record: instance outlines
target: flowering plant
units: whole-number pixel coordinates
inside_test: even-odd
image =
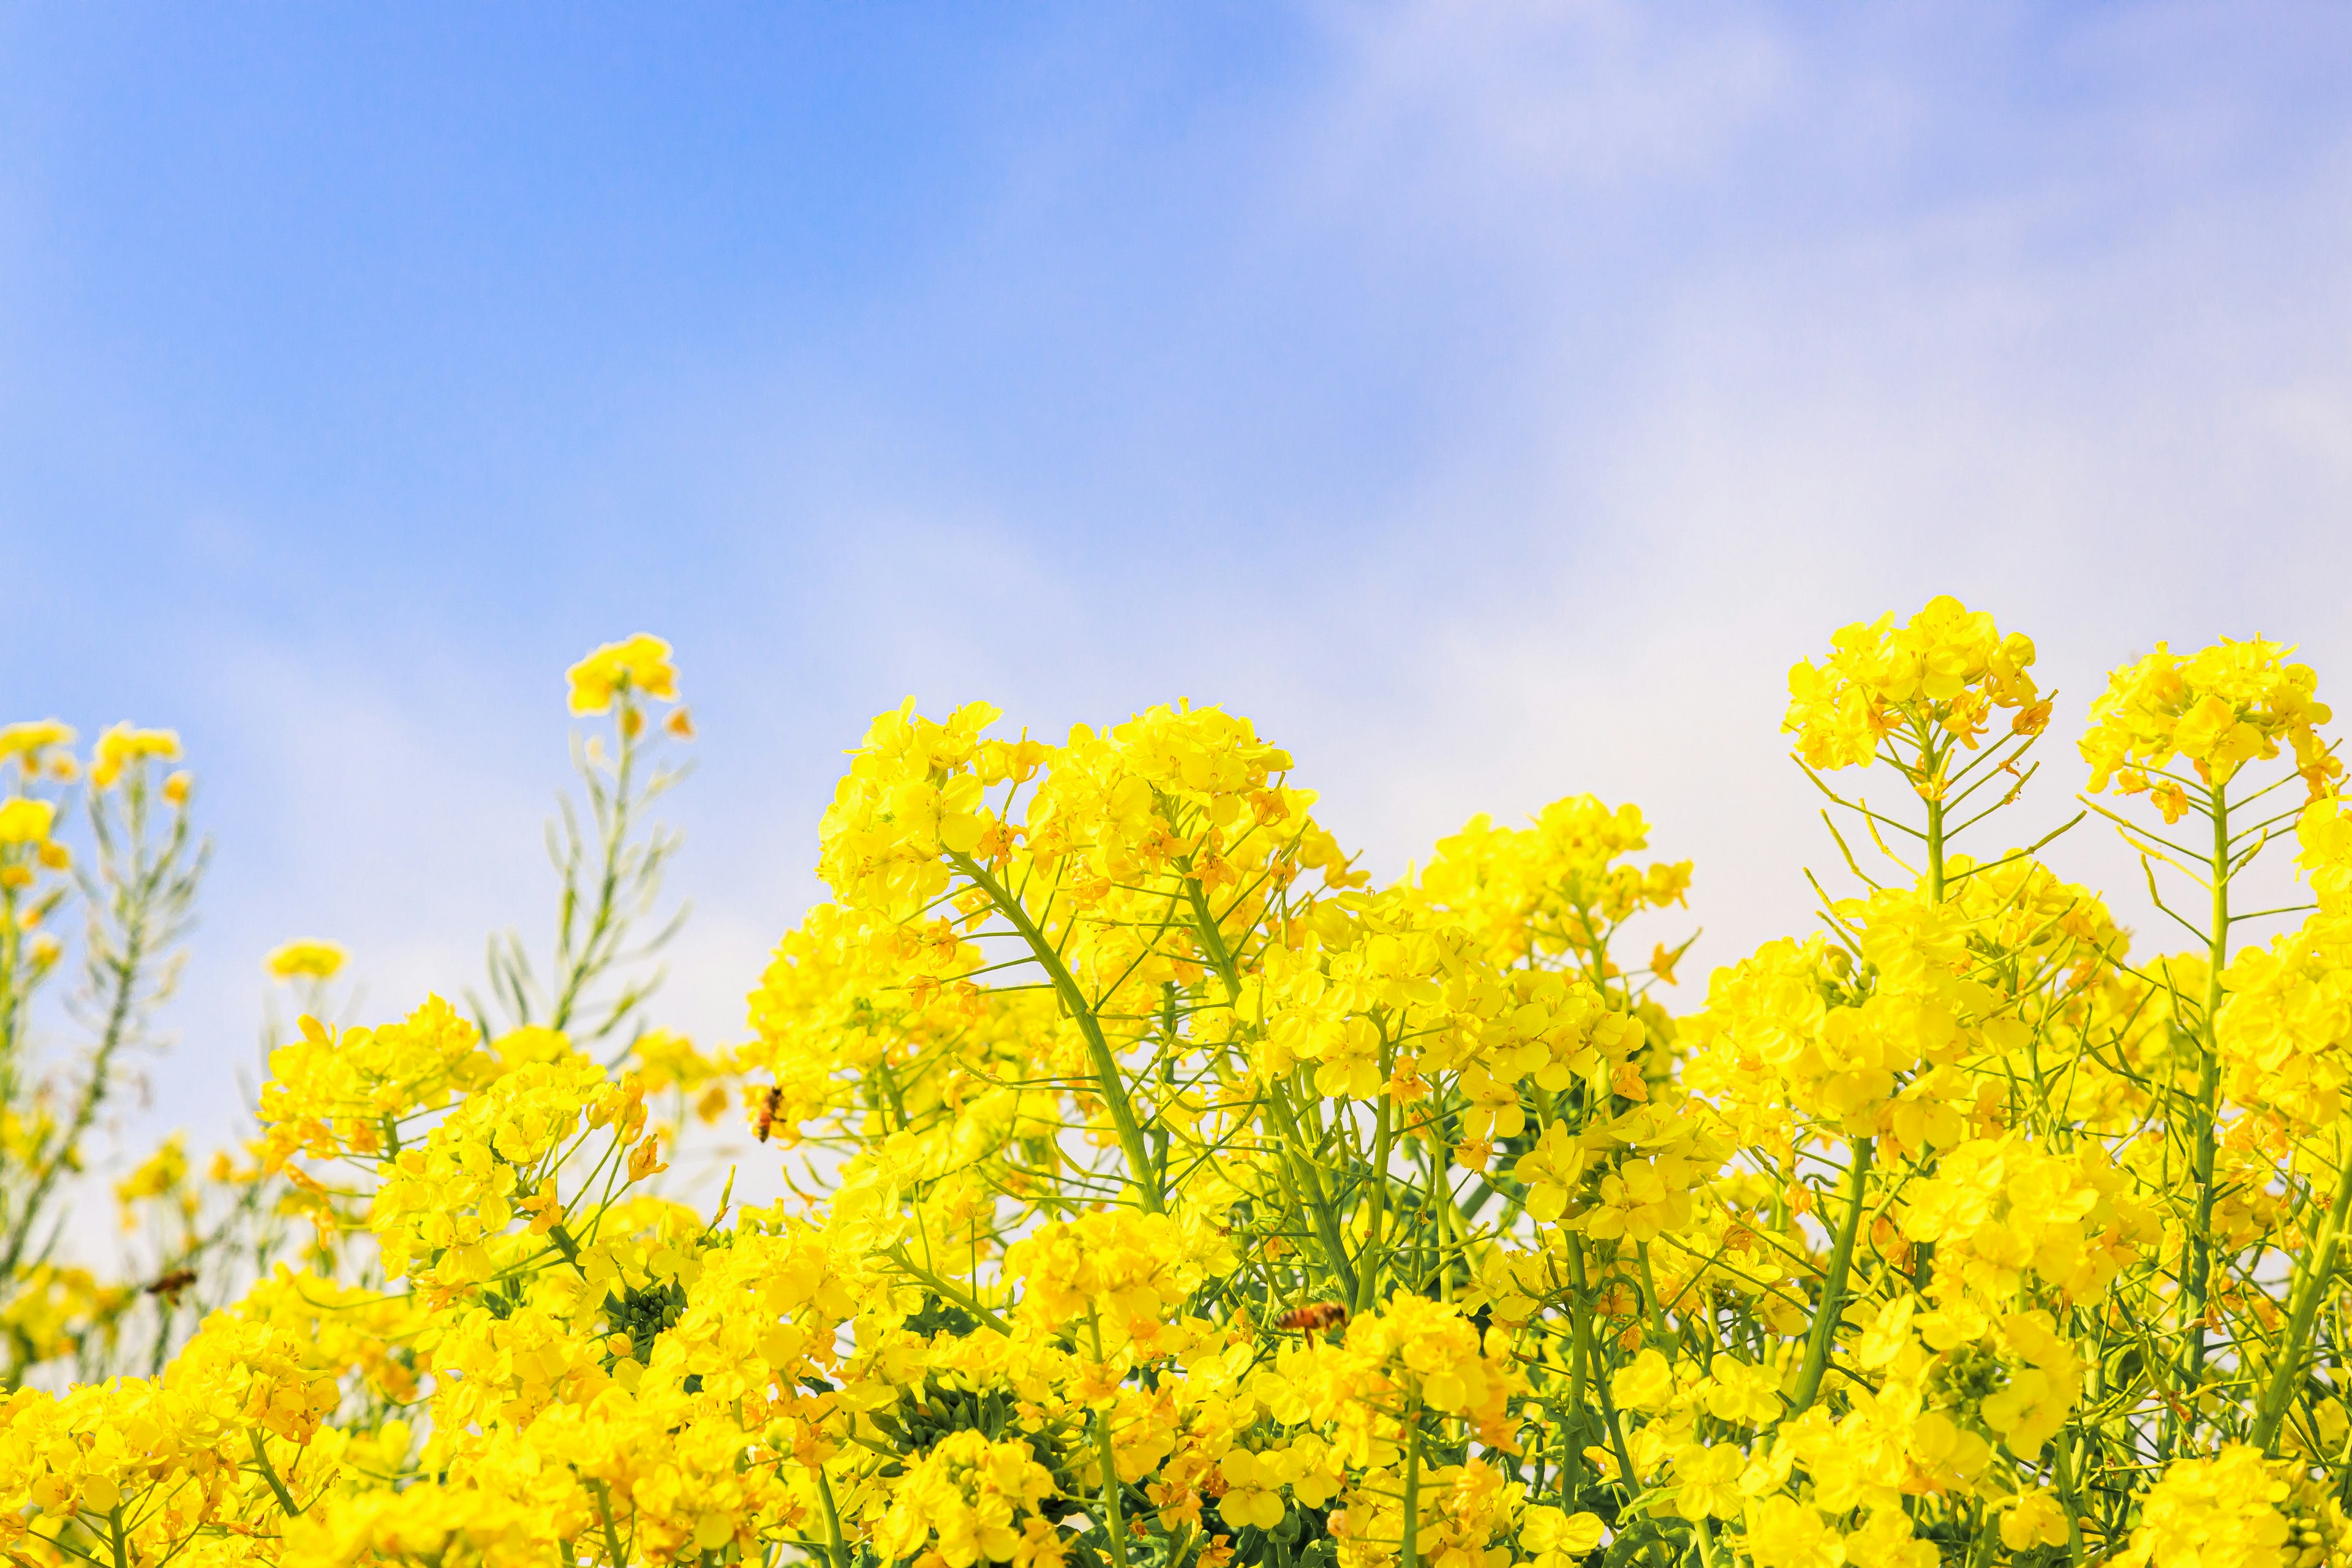
[[[436,998],[373,1028],[328,1022],[341,949],[294,942],[270,959],[309,1009],[269,1058],[257,1135],[215,1184],[269,1196],[236,1211],[309,1222],[299,1257],[258,1250],[192,1335],[158,1330],[153,1373],[50,1388],[34,1375],[108,1311],[16,1259],[1,1285],[23,1343],[0,1414],[0,1543],[19,1563],[604,1564],[809,1561],[827,1568],[1932,1568],[1938,1564],[2311,1565],[2352,1562],[2345,1229],[2352,1199],[2352,825],[2312,672],[2262,639],[2138,660],[2093,706],[2085,802],[2141,851],[2159,911],[2194,933],[2190,952],[2138,955],[2099,900],[2040,858],[2063,829],[1988,853],[1991,820],[2020,803],[2053,712],[2029,639],[1947,598],[1844,631],[1792,673],[1787,722],[1854,887],[1822,899],[1820,925],[1717,971],[1697,1007],[1665,1006],[1687,937],[1628,934],[1684,905],[1688,863],[1636,864],[1651,829],[1635,808],[1571,797],[1515,828],[1476,816],[1411,876],[1379,887],[1317,817],[1287,753],[1221,709],[1167,706],[1053,743],[1003,731],[991,707],[877,718],[819,827],[826,901],[783,938],[750,998],[748,1039],[711,1054],[647,1025],[628,932],[655,904],[668,837],[644,825],[651,746],[689,736],[667,644],[633,637],[574,668],[571,708],[611,728],[583,747],[593,823],[558,838],[567,895],[548,980],[510,937],[492,946],[497,1016]],[[54,800],[26,786],[0,807],[9,1015],[43,963],[17,934],[53,855]],[[660,1196],[667,1166],[730,1107],[793,1201]],[[2247,911],[2249,869],[2293,835],[2311,905]],[[124,1184],[127,1204],[191,1192],[175,1144]],[[1903,805],[1873,804],[1843,776],[1883,765]],[[92,768],[141,788],[135,740]],[[2308,917],[2265,944],[2242,942],[2249,922]],[[51,732],[10,752],[43,779]]]

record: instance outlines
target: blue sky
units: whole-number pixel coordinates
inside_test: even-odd
[[[2299,640],[2335,691],[2352,675],[2345,588],[2352,462],[2352,13],[2332,5],[1752,6],[1489,4],[1234,5],[16,6],[0,19],[0,710],[177,725],[186,736],[220,855],[157,1097],[198,1126],[226,1117],[261,1008],[260,952],[297,933],[348,942],[379,1014],[476,980],[484,930],[546,921],[538,824],[564,775],[561,669],[593,643],[646,628],[676,641],[702,733],[677,885],[697,900],[667,1015],[709,1041],[730,1037],[766,948],[813,897],[815,817],[866,717],[911,691],[929,709],[985,696],[1040,731],[1182,695],[1242,710],[1295,751],[1333,826],[1391,872],[1475,809],[1509,816],[1587,788],[1647,807],[1661,851],[1696,858],[1706,963],[1805,921],[1798,859],[1829,856],[1776,730],[1786,667],[1841,623],[1950,590],[2036,636],[2070,723],[2113,663],[2152,644],[2262,631]],[[2130,910],[2136,868],[2087,838],[2065,860]],[[2054,823],[2075,781],[2062,764],[2028,809]]]

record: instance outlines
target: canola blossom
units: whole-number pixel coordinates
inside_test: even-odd
[[[1181,703],[1041,741],[985,705],[877,717],[817,826],[827,889],[752,982],[742,1039],[709,1051],[652,1023],[667,833],[650,815],[693,733],[669,645],[645,634],[597,649],[569,672],[587,801],[552,836],[563,891],[552,945],[495,938],[487,994],[452,988],[366,1024],[343,1017],[344,949],[305,938],[265,961],[305,1010],[272,1037],[252,1135],[204,1162],[175,1134],[114,1184],[146,1265],[120,1279],[59,1260],[56,1217],[118,1063],[146,1026],[204,865],[175,737],[118,725],[83,763],[54,720],[0,729],[0,1549],[17,1565],[519,1568],[813,1563],[824,1568],[1969,1568],[1995,1564],[2294,1568],[2351,1563],[2352,817],[2315,673],[2259,637],[2118,668],[2055,785],[2032,789],[2055,710],[2027,637],[1948,598],[1843,629],[1790,673],[1784,727],[1830,826],[1818,921],[1723,967],[1680,1002],[1695,879],[1635,806],[1570,795],[1517,826],[1475,815],[1398,881],[1379,885],[1323,822],[1288,753],[1239,714]],[[2046,857],[2110,826],[2141,853],[2160,913],[2190,942],[2147,948]],[[38,1074],[34,997],[65,965],[62,911],[81,907],[96,1037],[77,1070]],[[2299,876],[2308,903],[2248,909],[2254,866]],[[684,1180],[697,1151],[727,1144],[738,1175],[720,1190]],[[739,1206],[732,1181],[759,1167],[792,1195]]]

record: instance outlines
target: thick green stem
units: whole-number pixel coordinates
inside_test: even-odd
[[[1637,1260],[1647,1304],[1653,1342],[1673,1360],[1675,1347],[1667,1327],[1663,1302],[1652,1268],[1648,1243],[1637,1243]]]
[[[268,1457],[262,1430],[258,1426],[248,1429],[249,1441],[259,1470],[280,1507],[289,1518],[299,1516],[302,1510],[298,1507],[289,1489],[278,1476]]]
[[[1387,1183],[1387,1171],[1391,1145],[1392,1102],[1384,1091],[1377,1111],[1374,1159],[1368,1177],[1370,1183],[1370,1208],[1365,1243],[1358,1257],[1357,1279],[1352,1310],[1357,1315],[1370,1311],[1375,1304],[1382,1259],[1381,1247]]]
[[[835,1502],[829,1485],[829,1479],[819,1468],[816,1478],[824,1515],[828,1548],[834,1568],[849,1568],[849,1559]]]
[[[1574,1512],[1581,1497],[1583,1468],[1576,1439],[1581,1431],[1588,1382],[1591,1306],[1580,1295],[1571,1299],[1569,1389],[1565,1414],[1561,1419],[1561,1507]],[[1578,1431],[1570,1431],[1570,1422],[1575,1423]]]
[[[2352,1152],[2347,1152],[2341,1168],[2332,1205],[2305,1272],[2297,1283],[2288,1321],[2281,1336],[2273,1372],[2259,1405],[2252,1440],[2265,1450],[2271,1450],[2290,1401],[2290,1395],[2303,1373],[2303,1354],[2320,1305],[2331,1286],[2347,1213],[2352,1213]]]
[[[1849,1270],[1864,1206],[1865,1185],[1872,1157],[1873,1141],[1866,1137],[1852,1140],[1852,1157],[1846,1186],[1846,1212],[1841,1221],[1824,1280],[1822,1298],[1811,1329],[1788,1414],[1791,1418],[1806,1410],[1816,1398],[1826,1371],[1836,1328],[1843,1317]]]
[[[958,1287],[913,1261],[902,1244],[890,1249],[885,1256],[901,1270],[950,1304],[972,1315],[982,1324],[997,1333],[1010,1336],[1011,1326],[995,1311],[981,1302],[974,1294]]]
[[[1945,805],[1941,800],[1928,800],[1927,805],[1928,829],[1927,833],[1928,889],[1931,900],[1941,903],[1945,892],[1945,831],[1944,826]]]
[[[1348,1259],[1341,1227],[1320,1173],[1309,1154],[1279,1083],[1268,1082],[1265,1102],[1276,1125],[1294,1179],[1307,1198],[1314,1225],[1328,1267],[1345,1299],[1360,1313],[1370,1304],[1360,1295],[1359,1276]],[[1230,1004],[1239,1005],[1242,988],[1238,967],[1198,879],[1187,879],[1187,895],[1195,932],[1211,964],[1225,986]]]
[[[1358,1294],[1358,1278],[1349,1259],[1338,1217],[1319,1170],[1308,1153],[1296,1119],[1287,1104],[1284,1084],[1267,1083],[1264,1102],[1275,1121],[1286,1160],[1293,1169],[1293,1180],[1304,1192],[1326,1263],[1346,1301],[1354,1302]]]
[[[1193,918],[1194,929],[1211,963],[1226,987],[1229,1005],[1238,1006],[1241,995],[1241,983],[1236,963],[1211,908],[1204,889],[1197,878],[1187,878],[1186,882],[1188,900]]]
[[[2084,1561],[2079,1504],[2073,1470],[2073,1431],[2064,1427],[2058,1434],[2055,1444],[2056,1477],[2061,1505],[2064,1508],[2070,1563],[2080,1568]]]
[[[1155,1178],[1156,1169],[1128,1094],[1123,1074],[1094,1012],[1057,952],[1016,898],[970,855],[949,850],[948,861],[979,888],[1022,936],[1080,1029],[1128,1166],[1129,1179],[1147,1212],[1161,1212],[1164,1204]]]
[[[1108,1422],[1108,1411],[1099,1405],[1091,1411],[1093,1433],[1100,1470],[1105,1518],[1104,1526],[1110,1543],[1110,1556],[1118,1568],[1127,1568],[1126,1531],[1120,1493],[1120,1480],[1116,1469],[1115,1452]],[[1097,1320],[1090,1310],[1087,1324],[1097,1363],[1104,1361]]]
[[[1579,1352],[1591,1367],[1592,1384],[1598,1395],[1604,1424],[1620,1472],[1620,1486],[1629,1502],[1640,1489],[1616,1407],[1606,1366],[1601,1363],[1592,1331],[1588,1299],[1590,1288],[1580,1238],[1570,1237],[1570,1271],[1578,1305],[1573,1316]]]
[[[2211,1268],[2211,1218],[2215,1199],[2216,1129],[2219,1077],[2218,1017],[2222,1001],[2221,973],[2226,965],[2228,931],[2231,922],[2229,902],[2230,846],[2227,806],[2222,785],[2216,784],[2211,791],[2213,845],[2209,869],[2211,896],[2210,940],[2203,1013],[2198,1037],[2200,1061],[2197,1101],[2193,1110],[2196,1211],[2188,1239],[2188,1267],[2183,1283],[2186,1306],[2188,1394],[2193,1405],[2207,1354],[2205,1319]]]
[[[590,1479],[588,1484],[596,1500],[599,1517],[612,1568],[625,1568],[626,1559],[622,1549],[610,1509],[608,1488],[602,1479]]]
[[[1402,1536],[1401,1545],[1401,1568],[1416,1568],[1419,1526],[1420,1452],[1421,1448],[1420,1409],[1417,1402],[1408,1405],[1406,1415],[1406,1447],[1402,1505]]]

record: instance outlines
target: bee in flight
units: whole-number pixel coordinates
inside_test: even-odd
[[[781,1104],[782,1093],[781,1084],[769,1088],[762,1099],[756,1129],[757,1140],[763,1143],[770,1139]]]
[[[1277,1321],[1279,1328],[1310,1332],[1321,1332],[1344,1326],[1349,1318],[1347,1307],[1335,1302],[1321,1302],[1297,1309],[1284,1314]]]
[[[170,1305],[176,1306],[179,1295],[196,1281],[197,1276],[194,1270],[183,1268],[165,1273],[145,1288],[146,1293],[158,1297]]]

